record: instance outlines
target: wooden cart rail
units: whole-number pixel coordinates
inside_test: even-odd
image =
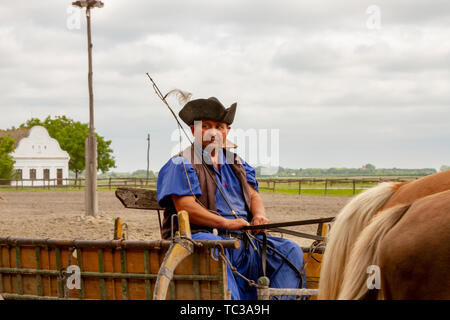
[[[0,238],[0,295],[7,299],[34,299],[38,300],[59,299],[114,299],[132,300],[151,299],[160,266],[172,241],[82,240],[39,239]],[[210,254],[212,249],[220,244],[225,248],[238,248],[239,241],[225,240],[227,241],[199,241],[202,246],[195,246],[194,253],[183,261],[175,270],[166,299],[228,299],[229,295],[226,282],[226,269],[225,262],[213,259]]]

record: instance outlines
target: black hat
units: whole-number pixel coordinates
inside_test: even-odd
[[[193,100],[185,104],[179,113],[180,118],[188,125],[192,125],[197,120],[210,120],[227,123],[229,125],[233,122],[235,115],[237,103],[233,103],[229,108],[225,109],[225,107],[220,103],[218,99],[214,97],[211,97],[207,99],[199,99]]]

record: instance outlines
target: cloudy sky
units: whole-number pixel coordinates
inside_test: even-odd
[[[155,94],[145,73],[149,72],[164,93],[176,87],[191,92],[194,99],[215,96],[228,106],[234,102],[239,103],[233,130],[275,133],[278,155],[280,166],[293,168],[358,167],[369,162],[380,168],[437,168],[450,162],[450,6],[449,0],[421,1],[294,1],[232,0],[222,1],[104,0],[105,7],[93,11],[95,122],[97,132],[112,142],[117,167],[114,171],[126,172],[146,168],[146,136],[151,135],[151,170],[158,170],[176,148],[176,123]],[[0,5],[0,128],[4,129],[19,125],[31,117],[65,115],[79,121],[88,122],[87,47],[85,15],[70,6],[71,0],[3,1]],[[180,110],[177,100],[171,99],[174,110]],[[254,166],[263,160],[254,157]]]

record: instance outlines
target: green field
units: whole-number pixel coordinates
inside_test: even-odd
[[[351,189],[328,189],[326,195],[329,196],[353,196],[353,190]],[[324,196],[325,194],[323,189],[302,189],[301,191],[301,195],[314,196]],[[280,194],[292,194],[299,195],[298,189],[292,189],[276,188],[275,193]],[[273,191],[268,189],[260,189],[260,192],[267,193],[273,193]],[[361,193],[365,189],[355,189],[355,194],[357,194]]]
[[[358,194],[367,189],[376,186],[378,182],[357,181],[353,187],[353,181],[334,181],[330,180],[326,182],[324,181],[302,181],[300,190],[299,181],[291,181],[288,179],[284,179],[276,181],[275,186],[275,191],[273,188],[273,181],[261,179],[258,179],[260,192],[287,194],[295,194],[319,196],[327,195],[328,196],[352,196]]]

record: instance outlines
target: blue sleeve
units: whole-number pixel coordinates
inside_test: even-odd
[[[256,178],[256,174],[255,169],[248,164],[248,163],[241,159],[243,164],[244,170],[245,168],[247,181],[258,193],[259,191],[258,186],[258,182]]]
[[[172,200],[171,195],[185,196],[192,195],[192,191],[196,196],[201,194],[201,190],[197,175],[193,166],[187,159],[178,156],[170,159],[161,169],[159,172],[157,182],[157,201],[161,207],[165,207],[169,206]],[[191,188],[190,187],[186,175],[187,171]],[[183,166],[183,159],[185,164]],[[186,172],[184,168],[184,167],[186,167]]]

